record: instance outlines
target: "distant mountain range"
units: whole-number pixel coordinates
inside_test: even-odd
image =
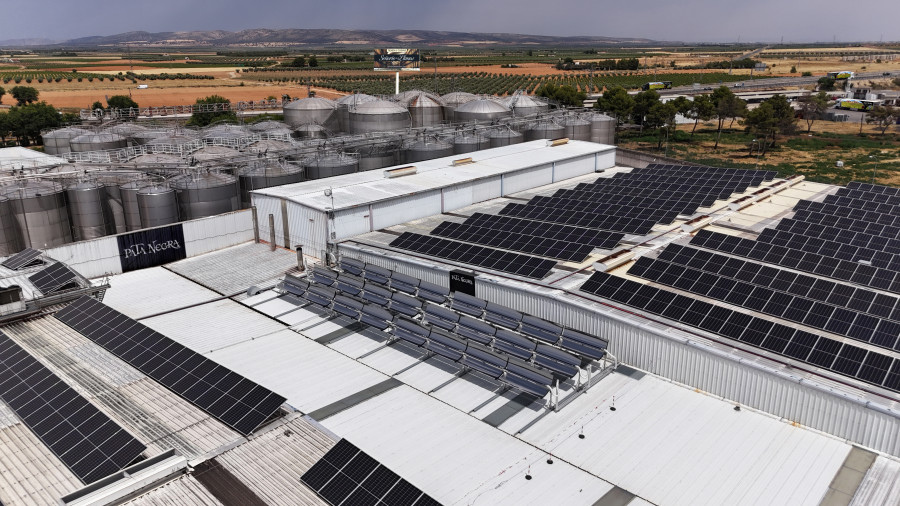
[[[140,31],[122,33],[117,35],[84,37],[63,41],[53,41],[45,39],[17,39],[0,41],[0,46],[45,46],[86,48],[129,45],[138,46],[193,47],[201,46],[218,47],[234,46],[239,47],[322,46],[344,45],[351,46],[457,46],[501,45],[514,46],[530,45],[551,46],[579,46],[632,44],[643,45],[658,43],[650,39],[594,36],[580,36],[564,37],[501,33],[478,33],[416,30],[352,30],[330,29],[249,29],[235,32],[217,30],[211,31],[164,32],[153,33]]]

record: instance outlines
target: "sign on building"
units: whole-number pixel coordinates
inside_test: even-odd
[[[181,224],[134,232],[117,236],[122,272],[126,272],[165,264],[186,258],[186,253],[183,229]]]

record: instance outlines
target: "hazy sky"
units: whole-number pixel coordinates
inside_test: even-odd
[[[858,5],[836,0],[759,0],[748,2],[729,0],[417,0],[330,0],[313,2],[298,0],[32,0],[4,10],[0,20],[0,40],[23,38],[46,38],[61,40],[92,35],[107,35],[136,30],[155,32],[219,29],[233,31],[250,28],[416,29],[479,32],[503,32],[551,35],[587,35],[647,38],[661,40],[728,42],[737,41],[778,41],[783,37],[785,42],[831,41],[900,40],[900,2],[896,0],[869,0]]]

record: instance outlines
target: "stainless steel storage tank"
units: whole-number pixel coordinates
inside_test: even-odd
[[[113,133],[89,133],[70,139],[70,145],[72,152],[86,152],[111,150],[125,148],[128,146],[128,142],[123,136]]]
[[[445,119],[452,122],[456,121],[455,111],[460,105],[479,99],[476,95],[464,92],[453,92],[441,96],[443,104],[443,115]]]
[[[245,138],[251,136],[250,131],[245,127],[238,125],[233,125],[224,124],[220,125],[215,125],[207,128],[203,131],[202,136],[203,139],[217,139],[236,140]]]
[[[365,146],[358,149],[359,161],[359,171],[363,171],[374,170],[392,166],[398,163],[398,159],[399,145],[391,143],[387,144],[382,144]]]
[[[434,95],[423,92],[418,92],[412,95],[409,95],[405,102],[411,117],[411,122],[413,127],[427,127],[441,124],[443,120],[443,110],[440,98]]]
[[[491,148],[520,143],[524,141],[524,135],[508,127],[504,126],[503,127],[499,127],[490,131],[488,135]]]
[[[173,180],[172,186],[175,190],[179,209],[179,217],[183,221],[226,213],[240,209],[239,191],[237,178],[232,175],[214,172],[193,173]]]
[[[48,132],[42,135],[42,139],[45,153],[52,155],[58,155],[72,151],[70,144],[71,139],[91,133],[91,131],[85,129],[74,127],[66,127]]]
[[[602,114],[594,114],[590,117],[591,125],[591,135],[590,142],[613,145],[615,141],[615,119],[609,116]]]
[[[551,120],[545,120],[541,121],[538,121],[529,126],[525,133],[526,140],[553,139],[557,139],[565,137],[565,127]]]
[[[125,122],[106,127],[101,131],[104,133],[110,133],[119,135],[126,138],[126,140],[130,139],[136,135],[147,131],[146,127],[130,122]]]
[[[490,146],[490,141],[487,136],[477,133],[458,133],[453,139],[453,154],[459,154],[468,153],[489,148]]]
[[[425,95],[435,101],[440,102],[440,96],[423,90],[414,89],[410,90],[404,91],[396,95],[392,98],[399,103],[408,104],[412,99],[417,97],[420,95]]]
[[[305,180],[302,166],[284,161],[265,159],[252,162],[238,171],[241,196],[241,206],[245,209],[252,206],[251,192],[253,190],[295,183]]]
[[[338,153],[340,154],[328,154],[307,159],[303,162],[306,178],[311,180],[353,173],[359,171],[359,164],[357,158],[348,154]]]
[[[291,102],[283,107],[284,121],[293,128],[305,124],[318,124],[323,126],[332,131],[338,129],[337,104],[333,101],[328,99],[317,97],[311,97],[298,100]]]
[[[230,147],[213,145],[204,147],[185,156],[190,162],[191,158],[195,161],[224,160],[230,159],[239,155],[240,152],[236,149]]]
[[[442,139],[430,138],[416,139],[403,144],[404,163],[411,163],[449,156],[453,155],[453,143]]]
[[[328,137],[328,133],[324,126],[316,124],[307,124],[305,125],[300,125],[294,129],[294,136],[300,139],[307,139],[326,138]]]
[[[178,205],[175,191],[171,188],[165,185],[153,185],[140,188],[136,193],[137,200],[140,216],[141,227],[146,228],[166,225],[178,222]]]
[[[550,107],[548,103],[529,95],[521,94],[511,96],[504,100],[504,104],[511,109],[514,116],[519,117],[530,116],[548,111]]]
[[[114,229],[110,233],[123,233],[128,231],[124,205],[122,200],[121,185],[128,182],[136,179],[142,177],[142,173],[137,171],[104,171],[96,174],[97,182],[103,185],[105,189],[107,203],[111,212],[112,224]]]
[[[137,197],[138,190],[143,187],[148,185],[148,181],[142,180],[135,180],[124,184],[119,187],[119,192],[121,197],[123,210],[127,231],[133,231],[141,228],[141,221],[140,210]]]
[[[135,145],[145,145],[157,139],[168,136],[166,132],[162,130],[147,129],[139,132],[134,132],[129,138]]]
[[[490,122],[494,120],[511,116],[511,111],[505,106],[494,100],[486,99],[478,99],[463,104],[457,107],[455,111],[455,122],[462,122],[475,121],[482,122]]]
[[[69,185],[66,191],[66,195],[73,232],[73,240],[80,241],[103,237],[115,231],[114,219],[108,203],[105,187],[97,182],[83,181]]]
[[[16,226],[15,220],[9,205],[9,199],[4,196],[0,196],[0,255],[6,256],[14,254],[24,249],[21,244],[22,243],[19,232]]]
[[[273,120],[266,120],[251,124],[248,128],[251,132],[258,133],[285,133],[289,134],[291,132],[291,128],[285,123]]]
[[[400,130],[410,127],[411,123],[409,112],[399,104],[390,101],[378,100],[358,105],[349,112],[350,132],[356,134]]]
[[[576,115],[567,115],[563,120],[563,124],[565,128],[565,137],[573,140],[590,141],[591,139],[591,122]]]
[[[342,96],[336,100],[337,110],[339,119],[338,124],[338,130],[342,132],[349,132],[350,128],[349,111],[359,105],[365,103],[380,100],[370,95],[359,93]]]
[[[1,191],[9,200],[9,208],[15,219],[22,241],[22,246],[38,249],[44,249],[72,242],[72,232],[68,215],[64,189],[60,184],[47,181],[29,181],[28,183],[3,187]]]

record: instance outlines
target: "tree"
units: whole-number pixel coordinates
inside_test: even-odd
[[[595,108],[601,111],[612,115],[615,119],[615,132],[617,133],[620,127],[631,114],[634,107],[634,99],[622,86],[614,86],[605,91],[595,104]]]
[[[306,65],[306,60],[303,56],[299,56],[293,59],[293,61],[287,66],[294,67],[305,67]]]
[[[203,127],[211,124],[215,122],[237,122],[237,115],[225,104],[230,104],[230,100],[218,95],[212,95],[196,100],[196,105],[211,105],[213,110],[209,111],[194,111],[188,124]]]
[[[699,121],[704,121],[704,122],[712,120],[716,114],[716,108],[710,96],[706,94],[694,96],[694,100],[692,101],[691,108],[686,116],[687,117],[695,120],[695,122],[691,132],[691,139],[692,139]]]
[[[675,125],[676,115],[678,111],[675,104],[671,102],[664,103],[657,101],[650,106],[645,118],[645,125],[649,128],[658,128],[658,145],[657,149],[661,149],[664,130],[667,136],[669,132]]]
[[[875,124],[877,128],[881,130],[881,134],[884,135],[888,127],[896,122],[900,115],[900,111],[894,107],[889,105],[885,105],[881,106],[875,106],[868,114],[866,118],[866,123]]]
[[[310,57],[308,63],[309,63],[309,67],[316,67],[318,66],[318,62],[317,58],[313,56],[314,57]]]
[[[582,106],[587,95],[583,92],[579,92],[573,87],[569,85],[564,85],[560,86],[553,83],[547,83],[540,87],[536,93],[539,96],[548,98],[555,101],[563,106],[574,106],[578,107]]]
[[[20,86],[15,86],[10,91],[13,98],[17,101],[17,105],[21,106],[27,104],[37,102],[39,93],[38,90],[32,87]]]
[[[2,87],[0,87],[0,103],[2,103],[2,98],[6,93],[5,89]]]
[[[715,114],[714,116],[717,120],[717,133],[715,145],[717,149],[720,138],[721,132],[724,126],[724,122],[729,118],[733,119],[737,117],[746,109],[746,102],[738,98],[734,94],[728,87],[723,85],[712,92],[711,99],[715,107]]]
[[[766,140],[770,134],[774,135],[775,123],[775,117],[773,107],[768,101],[765,101],[756,108],[748,112],[744,122],[747,132],[753,135],[762,141]],[[757,149],[761,149],[761,154],[765,154],[766,148],[769,142],[761,142],[757,145]],[[753,150],[754,144],[751,144],[749,149]],[[752,157],[752,150],[750,154]]]
[[[139,105],[129,96],[125,95],[116,95],[109,98],[107,102],[109,109],[138,109]]]
[[[12,135],[10,122],[8,113],[0,114],[0,147],[6,147],[6,138]]]
[[[821,91],[817,94],[812,94],[801,97],[798,101],[800,105],[801,114],[807,125],[807,133],[809,133],[813,124],[817,119],[821,119],[827,110],[828,98],[825,92]]]
[[[20,106],[13,106],[6,115],[7,128],[11,135],[15,136],[21,146],[27,147],[33,142],[37,144],[41,144],[41,130],[60,126],[60,114],[54,107],[43,102],[39,102]]]
[[[634,106],[632,112],[632,118],[635,124],[640,124],[643,130],[645,119],[652,106],[660,102],[660,95],[654,90],[647,90],[637,94],[634,99]]]
[[[776,134],[790,135],[796,132],[796,126],[797,120],[795,112],[790,103],[784,95],[777,94],[767,100],[772,106],[775,123],[775,130],[772,136],[772,142],[771,146],[775,147]]]
[[[791,72],[792,74],[797,72],[796,66],[792,66],[790,70],[790,74]]]
[[[827,76],[818,79],[818,89],[822,91],[835,91],[835,79],[831,78]]]

